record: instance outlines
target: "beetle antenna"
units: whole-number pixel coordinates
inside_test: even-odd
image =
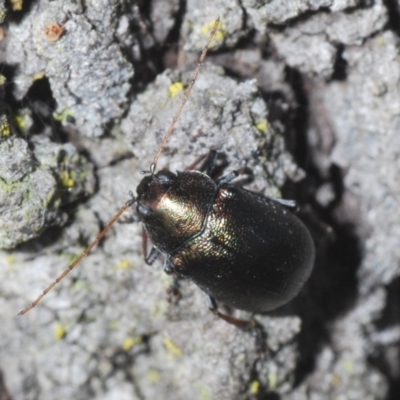
[[[205,45],[203,49],[196,68],[194,73],[181,104],[170,125],[166,133],[155,157],[150,167],[150,173],[153,174],[156,168],[158,160],[161,154],[164,149],[167,142],[172,133],[186,103],[189,97],[195,82],[203,65],[205,58],[210,46],[212,40],[219,26],[220,18],[218,17],[215,21],[211,32]]]
[[[129,193],[131,197],[125,204],[106,225],[89,246],[83,251],[79,257],[74,260],[62,274],[57,277],[55,281],[48,286],[31,304],[19,312],[17,315],[22,315],[26,313],[36,306],[47,293],[58,283],[67,275],[74,269],[74,268],[92,249],[105,235],[111,227],[120,217],[126,209],[133,205],[136,201],[131,191]]]

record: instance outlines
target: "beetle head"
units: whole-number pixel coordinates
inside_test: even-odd
[[[137,188],[137,212],[142,222],[147,223],[151,223],[151,217],[158,209],[163,196],[166,194],[173,184],[176,178],[175,174],[165,169],[153,174],[145,176],[139,184]]]
[[[195,234],[200,231],[215,193],[216,183],[206,175],[197,171],[189,171],[173,173],[167,170],[160,170],[158,173],[145,176],[137,187],[137,213],[144,226],[151,241],[158,249],[166,253],[170,253]]]

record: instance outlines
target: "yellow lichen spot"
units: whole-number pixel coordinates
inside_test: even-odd
[[[154,384],[160,382],[161,378],[161,377],[160,373],[156,370],[152,368],[150,368],[147,373],[149,381]]]
[[[269,122],[267,120],[263,120],[258,123],[257,122],[256,128],[261,132],[265,134],[266,133],[267,133],[270,128]]]
[[[61,324],[57,324],[55,327],[54,331],[54,335],[56,340],[61,340],[65,337],[66,333],[66,331],[65,327]]]
[[[119,269],[127,269],[131,267],[131,264],[129,260],[124,259],[122,260],[117,264],[116,268]]]
[[[6,78],[5,76],[0,74],[0,84],[1,86],[5,84],[6,82]]]
[[[53,114],[53,118],[57,121],[62,122],[67,120],[69,116],[70,117],[73,117],[73,113],[71,109],[64,109],[62,112],[58,113],[54,112]]]
[[[75,185],[75,181],[74,180],[71,176],[68,171],[62,171],[60,175],[62,187],[70,188],[74,186]]]
[[[278,379],[277,373],[275,372],[270,372],[268,375],[268,380],[269,388],[273,390],[274,389],[277,387]]]
[[[178,358],[182,356],[182,353],[178,346],[170,339],[169,338],[165,338],[163,341],[164,345],[166,348],[174,358]]]
[[[218,24],[217,29],[214,36],[212,41],[210,47],[213,47],[213,45],[222,43],[224,40],[226,36],[227,32],[223,27],[221,20],[220,20]],[[213,20],[206,24],[201,27],[201,31],[204,36],[208,36],[211,32],[214,27],[215,21]]]
[[[377,38],[377,44],[380,46],[384,46],[386,43],[385,39],[383,39],[385,38],[381,36]]]
[[[124,351],[128,351],[129,350],[136,345],[142,343],[142,337],[139,336],[135,337],[127,336],[129,337],[126,337],[123,343],[122,347]]]
[[[169,88],[169,93],[171,98],[173,98],[180,94],[184,89],[184,86],[182,82],[176,82],[172,84],[171,84]]]
[[[18,11],[22,10],[23,4],[23,0],[10,0],[12,9],[14,10],[12,11]]]
[[[37,81],[42,79],[45,78],[45,73],[44,71],[40,71],[35,74],[34,74],[32,79],[34,80],[32,81]]]
[[[15,263],[16,259],[16,256],[12,254],[12,255],[7,256],[5,259],[6,263],[10,265]]]
[[[11,130],[7,117],[4,115],[3,114],[0,118],[0,135],[7,137],[10,135],[11,131]]]
[[[27,126],[27,117],[23,115],[19,115],[15,116],[15,124],[21,129],[25,129]]]
[[[344,367],[345,371],[349,374],[353,374],[354,372],[354,365],[353,361],[349,360],[345,361]]]
[[[258,394],[260,390],[260,382],[257,380],[255,380],[251,382],[249,391],[250,391],[251,394]]]

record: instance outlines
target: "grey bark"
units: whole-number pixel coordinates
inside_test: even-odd
[[[400,314],[398,308],[400,286],[399,205],[400,48],[398,23],[400,7],[395,1],[322,0],[318,1],[247,0],[122,2],[111,0],[88,2],[39,0],[17,12],[8,9],[0,53],[3,70],[0,104],[0,302],[1,395],[19,399],[186,399],[190,398],[211,399],[396,399],[400,378]],[[149,168],[164,134],[183,98],[181,87],[189,84],[195,63],[217,16],[222,17],[215,41],[187,105],[157,167],[181,170],[210,149],[220,150],[227,159],[227,170],[248,168],[255,179],[246,187],[272,197],[280,197],[285,184],[292,182],[303,190],[288,192],[299,199],[319,251],[314,273],[302,293],[288,305],[267,315],[254,315],[266,331],[268,353],[263,361],[256,353],[252,336],[221,321],[208,311],[204,296],[194,284],[182,281],[182,297],[178,304],[169,304],[165,292],[171,279],[162,272],[162,260],[151,267],[145,265],[141,251],[141,228],[139,223],[116,223],[107,236],[37,307],[22,317],[15,316],[64,270],[120,208],[143,177],[139,172]],[[45,29],[56,23],[64,32],[56,41],[49,41]],[[248,319],[250,314],[236,311],[234,315]]]

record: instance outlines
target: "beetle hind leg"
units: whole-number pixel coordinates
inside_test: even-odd
[[[253,319],[249,320],[244,320],[240,319],[221,313],[218,309],[217,304],[214,298],[205,292],[206,295],[210,311],[212,311],[215,315],[228,323],[233,325],[240,329],[249,333],[255,338],[255,344],[256,350],[259,354],[264,355],[266,354],[266,335],[261,325]]]

